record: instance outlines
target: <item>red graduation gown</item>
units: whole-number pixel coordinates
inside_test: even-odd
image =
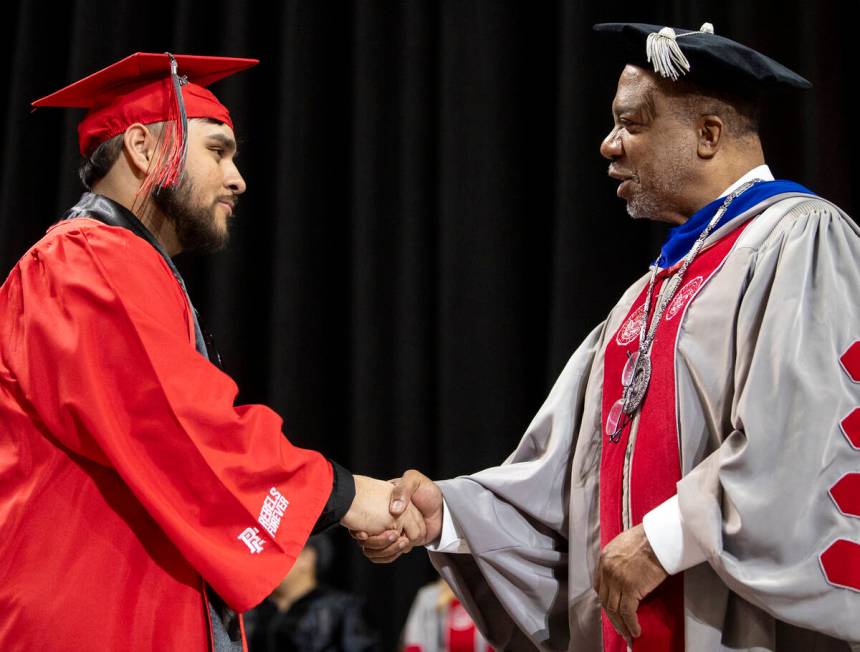
[[[281,419],[264,405],[234,406],[237,385],[195,350],[193,319],[185,295],[162,257],[146,242],[129,231],[84,218],[58,223],[17,263],[0,292],[0,650],[205,650],[210,648],[204,581],[239,613],[259,603],[288,572],[331,493],[332,467],[319,453],[293,447],[281,433]]]

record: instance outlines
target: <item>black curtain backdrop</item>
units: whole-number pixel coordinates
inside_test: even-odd
[[[207,325],[215,333],[227,368],[239,385],[241,402],[266,402],[285,417],[285,432],[298,445],[318,449],[357,472],[389,478],[412,466],[440,479],[498,464],[511,451],[571,352],[658,251],[664,228],[628,218],[597,148],[611,124],[609,108],[619,70],[589,31],[595,21],[640,21],[696,28],[707,19],[722,33],[759,49],[811,79],[816,91],[769,104],[762,126],[768,161],[777,176],[797,180],[860,215],[860,192],[855,182],[860,136],[849,95],[858,4],[789,0],[608,3],[575,1],[505,2],[497,0],[224,2],[137,3],[126,0],[96,0],[87,2],[6,4],[0,82],[7,92],[1,102],[0,263],[3,273],[82,192],[77,177],[76,111],[29,110],[29,102],[136,51],[255,56],[261,65],[212,87],[233,113],[242,151],[238,162],[248,183],[229,250],[209,257],[177,259]],[[372,620],[383,636],[383,649],[393,649],[415,590],[433,575],[423,550],[389,568],[366,564],[339,532],[340,553],[333,582],[366,595]]]

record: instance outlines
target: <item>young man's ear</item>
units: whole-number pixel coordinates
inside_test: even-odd
[[[127,128],[123,135],[123,142],[124,152],[130,166],[137,176],[145,176],[149,168],[157,146],[158,138],[147,126],[139,123],[134,123]]]

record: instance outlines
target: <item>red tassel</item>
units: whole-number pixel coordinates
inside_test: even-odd
[[[181,90],[184,81],[177,75],[176,62],[172,55],[166,53],[170,59],[171,71],[168,83],[168,91],[169,112],[164,124],[157,149],[148,169],[146,178],[137,193],[145,198],[154,190],[158,193],[163,187],[173,188],[179,184],[183,175],[187,150],[187,120]]]

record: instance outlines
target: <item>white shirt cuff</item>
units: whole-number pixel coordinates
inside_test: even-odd
[[[447,504],[443,497],[443,521],[440,536],[434,543],[425,546],[428,551],[443,553],[470,553],[468,543],[461,536],[451,516]]]
[[[706,556],[695,540],[685,534],[682,526],[680,509],[677,494],[646,514],[643,519],[643,525],[646,536],[657,558],[668,574],[674,575],[705,561]]]

